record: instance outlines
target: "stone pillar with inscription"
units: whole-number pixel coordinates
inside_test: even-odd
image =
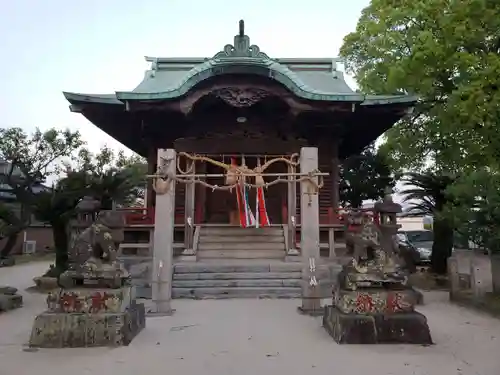
[[[156,191],[155,226],[153,244],[153,257],[152,294],[153,306],[152,314],[167,315],[171,315],[174,311],[171,307],[173,260],[174,227],[175,217],[175,189],[176,183],[171,177],[162,182],[164,188]],[[168,176],[175,177],[176,169],[176,151],[173,149],[158,149],[158,164],[160,173],[164,174]]]
[[[29,343],[31,347],[53,348],[78,347],[114,346],[128,345],[131,341],[145,326],[145,310],[143,304],[136,302],[135,288],[132,284],[128,273],[116,258],[119,245],[123,240],[124,217],[120,211],[100,211],[96,218],[94,212],[81,212],[82,220],[86,221],[90,218],[95,217],[94,221],[76,237],[69,250],[69,267],[59,278],[60,290],[56,293],[49,293],[47,300],[48,310],[35,318]],[[84,199],[81,203],[93,201]]]
[[[375,215],[380,216],[378,221],[365,214],[359,231],[351,235],[354,251],[352,260],[344,265],[339,275],[332,304],[324,308],[323,325],[338,344],[407,343],[412,344],[431,344],[432,341],[426,317],[414,309],[417,302],[415,291],[407,284],[408,278],[406,272],[395,262],[396,244],[392,237],[397,232],[396,213],[401,211],[401,206],[393,202],[389,194],[383,201],[375,205]]]
[[[318,279],[318,268],[320,259],[319,236],[319,205],[318,192],[311,188],[311,181],[303,180],[300,187],[301,236],[302,276],[302,304],[299,308],[299,312],[310,315],[321,315],[322,311],[321,304],[321,294]],[[314,147],[303,147],[300,153],[300,174],[310,173],[318,169],[318,149]]]

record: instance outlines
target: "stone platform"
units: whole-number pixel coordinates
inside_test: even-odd
[[[431,345],[432,341],[426,317],[415,311],[411,311],[393,314],[386,314],[382,313],[374,314],[362,314],[344,313],[334,306],[325,306],[323,318],[323,325],[326,330],[338,344],[384,344],[401,343],[412,344]]]
[[[119,346],[128,345],[131,341],[145,326],[145,310],[144,305],[135,301],[133,286],[125,286],[118,289],[98,289],[88,288],[62,289],[55,295],[49,295],[47,302],[49,310],[39,315],[35,319],[29,343],[31,347],[53,348],[74,347]]]
[[[6,286],[0,286],[0,312],[2,312],[11,310],[22,307],[23,303],[23,299],[21,295],[17,294],[17,289],[12,287]]]

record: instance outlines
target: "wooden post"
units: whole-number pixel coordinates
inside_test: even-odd
[[[296,248],[296,226],[297,222],[296,213],[296,202],[297,198],[295,177],[292,175],[288,177],[287,204],[287,213],[288,231],[287,235],[288,237],[288,242],[287,255],[297,255],[299,254]],[[293,165],[288,165],[288,173],[292,174],[296,173],[296,169]],[[294,222],[292,222],[292,217],[294,218]]]
[[[336,141],[332,147],[332,151],[333,157],[331,161],[331,190],[332,202],[333,214],[336,215],[338,214],[339,204],[339,181],[340,177],[339,172],[338,145]]]
[[[300,312],[311,315],[321,315],[323,312],[321,306],[321,297],[317,270],[319,266],[320,257],[319,236],[319,201],[317,192],[312,191],[310,182],[303,181],[300,188],[301,198],[301,250],[303,267],[302,272],[303,285],[302,290],[302,306],[298,308]],[[308,173],[318,169],[318,149],[313,147],[303,147],[300,153],[300,173]],[[316,182],[318,177],[315,177]]]
[[[174,311],[171,307],[171,297],[173,258],[174,226],[175,212],[175,181],[169,180],[169,187],[165,194],[156,194],[155,223],[153,250],[152,301],[154,305],[152,312],[157,314],[166,315],[171,315]],[[174,149],[158,149],[158,165],[160,166],[167,161],[166,172],[170,175],[175,175],[176,169],[176,153]]]
[[[190,178],[193,182],[185,184],[185,223],[184,234],[185,250],[193,250],[193,242],[195,211],[195,190],[196,186],[194,182],[194,177]],[[187,170],[190,170],[193,175],[195,172],[195,161],[191,160],[187,160]]]
[[[152,179],[148,179],[146,185],[146,191],[145,195],[144,204],[145,208],[153,207],[154,206],[153,197],[154,193],[152,183],[153,185],[153,181]],[[157,160],[157,153],[156,148],[155,150],[151,150],[149,156],[148,154],[147,163],[147,168],[148,174],[152,174],[156,173],[155,168],[155,167]]]
[[[328,230],[328,234],[329,254],[329,261],[334,260],[336,259],[335,240],[335,228],[333,227],[329,227]]]
[[[200,211],[198,215],[199,219],[200,217],[200,222],[195,223],[198,224],[205,223],[207,218],[206,217],[207,194],[207,188],[203,187],[205,186],[198,185],[197,192],[195,197],[197,202],[198,202],[198,208]],[[202,174],[207,172],[207,163],[201,163],[201,165],[199,165],[199,169]],[[202,178],[202,180],[206,181],[206,178]]]

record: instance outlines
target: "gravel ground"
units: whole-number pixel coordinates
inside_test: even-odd
[[[44,375],[117,374],[126,375],[149,374],[215,375],[298,374],[358,375],[369,371],[371,375],[469,375],[500,375],[500,321],[485,315],[446,303],[446,293],[426,293],[426,305],[418,309],[428,317],[435,345],[429,347],[404,345],[350,346],[338,346],[321,327],[321,319],[302,316],[296,312],[299,300],[213,300],[195,301],[175,300],[173,306],[177,311],[173,317],[147,318],[147,328],[136,337],[130,346],[114,349],[100,348],[24,351],[23,346],[28,340],[34,316],[43,311],[45,295],[24,292],[24,288],[32,285],[32,277],[39,275],[48,267],[48,263],[35,263],[0,269],[0,285],[7,284],[20,288],[25,298],[25,307],[0,315],[0,375]]]

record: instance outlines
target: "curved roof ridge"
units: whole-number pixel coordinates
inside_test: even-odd
[[[186,94],[194,87],[205,80],[216,76],[236,74],[252,74],[267,77],[281,84],[296,96],[304,99],[318,101],[342,101],[370,105],[393,103],[409,103],[417,101],[415,97],[403,96],[368,96],[354,91],[348,86],[342,74],[336,70],[335,64],[339,59],[328,59],[332,65],[331,77],[327,77],[323,71],[321,76],[312,76],[308,70],[292,70],[286,63],[314,63],[315,59],[272,59],[256,45],[252,45],[249,38],[244,32],[244,21],[239,22],[239,32],[234,38],[233,44],[228,44],[211,58],[174,58],[167,61],[163,58],[155,57],[146,57],[147,61],[151,63],[151,68],[147,70],[141,83],[131,91],[119,91],[111,95],[91,95],[71,93],[64,93],[69,101],[97,102],[111,104],[122,104],[129,100],[166,100],[178,98]],[[318,63],[326,63],[327,59],[321,59]]]

